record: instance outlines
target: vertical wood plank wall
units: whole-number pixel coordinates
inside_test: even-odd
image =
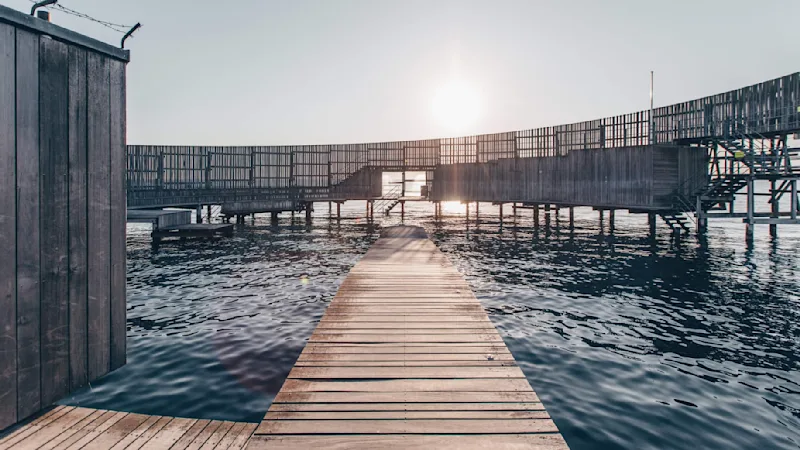
[[[0,248],[4,253],[0,260],[0,430],[27,418],[70,393],[125,363],[125,67],[128,60],[40,32],[36,27],[0,20]]]
[[[690,147],[658,146],[643,146],[601,150],[573,150],[565,155],[535,158],[503,159],[483,164],[472,163],[443,165],[436,168],[431,199],[437,201],[459,200],[466,201],[548,203],[628,209],[671,209],[675,193],[689,195],[707,183],[707,156],[702,150]]]

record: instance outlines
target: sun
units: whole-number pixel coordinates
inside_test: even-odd
[[[434,118],[450,133],[460,133],[469,132],[480,116],[480,97],[477,90],[470,84],[462,80],[451,80],[439,88],[435,93],[432,100],[432,110]]]

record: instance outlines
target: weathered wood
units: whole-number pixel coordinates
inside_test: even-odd
[[[195,419],[175,418],[158,431],[159,432],[154,436],[141,447],[144,450],[168,450],[198,421]]]
[[[23,427],[19,428],[0,439],[0,450],[5,450],[11,448],[19,442],[47,425],[72,410],[75,407],[58,406],[42,414]]]
[[[88,383],[87,352],[88,327],[87,322],[88,279],[87,238],[87,91],[87,55],[85,49],[70,46],[69,53],[69,204],[70,211],[68,221],[69,249],[69,278],[68,283],[69,317],[70,387],[74,390]]]
[[[452,379],[456,378],[467,379],[477,379],[490,378],[495,379],[526,378],[518,367],[295,367],[289,374],[289,379],[364,379],[368,378],[381,379]]]
[[[500,434],[523,433],[554,433],[559,431],[551,419],[493,420],[466,419],[452,420],[445,419],[431,420],[422,419],[418,420],[263,420],[254,434],[299,434],[303,435],[316,434],[402,434],[407,433],[430,434]]]
[[[41,349],[41,400],[43,405],[50,404],[67,394],[70,386],[69,353],[68,242],[69,135],[68,131],[69,95],[68,47],[65,43],[51,39],[41,38],[40,43],[39,84],[42,93],[39,98],[40,210],[42,215],[41,228]]]
[[[273,403],[268,412],[285,412],[294,411],[298,412],[327,411],[544,411],[543,404],[534,402],[517,402],[495,403],[489,402],[485,403]]]
[[[539,402],[538,396],[533,392],[496,392],[492,391],[482,392],[445,392],[441,391],[429,392],[314,392],[285,392],[281,390],[275,398],[274,403],[390,403],[394,402],[419,403],[436,402],[449,403],[498,402]]]
[[[39,119],[39,36],[22,30],[18,28],[16,43],[16,139],[17,235],[24,238],[17,239],[17,387],[18,421],[23,419],[42,409],[41,394],[40,279],[41,273],[40,252]]]
[[[95,421],[101,418],[106,412],[102,410],[91,410],[88,415],[87,415],[72,426],[62,432],[57,436],[49,441],[44,445],[39,448],[42,450],[47,450],[54,449],[72,438],[77,433],[89,426]]]
[[[126,298],[126,212],[125,179],[126,158],[125,151],[126,134],[125,62],[109,59],[109,82],[110,124],[109,128],[110,138],[109,182],[110,186],[110,226],[112,231],[110,241],[110,349],[110,370],[115,370],[126,363],[126,311],[127,307]]]
[[[486,411],[482,410],[470,411],[437,410],[421,411],[337,411],[329,412],[325,411],[303,412],[294,411],[290,412],[270,410],[265,416],[265,420],[385,420],[389,419],[396,420],[409,419],[413,420],[458,419],[497,419],[502,420],[531,419],[550,419],[546,411]]]
[[[87,57],[88,97],[87,113],[88,145],[87,160],[91,162],[87,169],[88,231],[88,375],[90,380],[98,378],[110,370],[110,231],[110,190],[109,173],[110,169],[109,96],[109,66],[105,57],[90,52]]]
[[[0,259],[0,430],[17,422],[17,343],[16,270],[16,203],[15,186],[16,159],[15,78],[16,32],[11,25],[0,23],[0,194],[0,246],[8,256]]]
[[[14,445],[18,448],[38,449],[53,439],[57,438],[61,434],[76,426],[84,419],[91,414],[94,410],[83,408],[74,408],[47,425],[47,426],[37,430],[20,442]]]
[[[568,448],[562,437],[557,434],[496,434],[484,436],[478,435],[426,435],[386,434],[381,435],[328,436],[324,435],[315,436],[311,435],[300,436],[282,435],[278,436],[256,435],[252,439],[247,449],[304,450],[314,448],[324,448],[328,450],[371,450],[381,448],[401,448],[411,450],[428,450],[434,448],[468,450],[514,450],[523,449],[552,450],[564,450]]]

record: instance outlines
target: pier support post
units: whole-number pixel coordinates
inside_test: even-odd
[[[707,222],[708,220],[702,207],[702,202],[699,194],[696,199],[695,215],[696,219],[696,233],[701,234],[707,231]]]
[[[476,201],[475,215],[476,221],[476,225],[479,220],[479,203],[480,202]]]
[[[405,201],[401,201],[400,203],[401,209],[401,221],[405,220],[404,219],[405,211]]]
[[[791,219],[797,219],[798,207],[798,199],[797,184],[797,180],[792,180],[791,183]]]
[[[615,223],[615,209],[614,211],[613,209],[609,211],[609,233],[612,234],[614,233]]]
[[[539,226],[539,206],[540,205],[537,204],[533,205],[533,216],[534,226],[537,227]]]
[[[328,218],[330,219],[332,216],[332,202],[328,201]]]
[[[465,204],[465,208],[466,222],[468,225],[469,221],[469,202],[466,202]]]
[[[338,202],[336,204],[336,212],[337,220],[340,220],[341,218],[341,204],[342,203]]]
[[[755,196],[754,189],[754,181],[751,177],[747,182],[747,209],[746,226],[745,235],[746,243],[750,244],[753,242],[754,234],[754,207],[755,209],[754,200]]]
[[[502,227],[504,222],[503,217],[503,203],[500,203],[499,206],[499,222],[501,227]]]
[[[202,210],[202,205],[197,205],[196,210],[196,223],[199,224],[203,223]]]
[[[272,211],[271,214],[271,223],[274,227],[275,226],[278,224],[279,218],[279,212],[275,211]]]
[[[655,237],[656,233],[656,214],[654,213],[648,213],[648,218],[649,230],[650,238]]]
[[[574,207],[570,206],[569,209],[569,225],[570,229],[574,228]]]
[[[599,209],[599,215],[600,233],[602,234],[604,231],[604,211],[601,209]]]
[[[211,223],[212,215],[212,207],[209,203],[209,205],[207,205],[207,223]]]
[[[312,221],[313,203],[314,202],[307,202],[305,206],[305,219],[308,224]]]
[[[780,217],[779,202],[776,196],[775,187],[776,189],[776,184],[775,180],[770,180],[770,192],[771,210],[771,214],[773,218],[777,219]],[[770,235],[773,237],[777,236],[777,224],[772,223],[774,224],[770,224]]]

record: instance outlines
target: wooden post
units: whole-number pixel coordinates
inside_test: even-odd
[[[468,224],[469,220],[469,202],[466,202],[465,205],[465,209],[466,221]]]
[[[499,219],[500,225],[502,228],[503,222],[503,203],[500,203],[499,206]]]
[[[754,181],[751,177],[747,182],[747,203],[746,234],[745,238],[747,243],[752,243],[754,236]]]
[[[332,202],[328,201],[328,217],[331,218],[332,216]]]
[[[272,211],[271,214],[271,223],[273,226],[278,224],[279,218],[279,212],[275,211]]]
[[[535,206],[534,204],[533,214],[534,226],[537,227],[539,226],[539,206],[537,203]]]
[[[210,223],[211,223],[212,215],[212,207],[209,203],[209,205],[207,205],[207,222]]]
[[[341,218],[341,203],[337,201],[336,206],[337,220],[340,220]]]
[[[797,182],[797,180],[791,180],[791,219],[797,219],[798,205]]]
[[[197,224],[201,224],[203,222],[202,213],[202,205],[197,205],[196,210],[196,222]]]
[[[476,224],[479,220],[479,203],[480,202],[476,201],[476,206],[475,210],[476,218]]]
[[[599,217],[600,229],[601,235],[604,231],[604,217],[603,210],[601,209],[599,209]]]
[[[569,209],[569,224],[570,228],[574,228],[574,207],[570,206]]]
[[[648,217],[649,231],[650,237],[655,237],[656,233],[656,214],[654,213],[648,213]]]
[[[776,184],[775,180],[770,180],[770,185],[771,214],[773,218],[777,219],[780,217],[779,208],[779,202],[776,196],[775,187],[776,189]],[[777,224],[773,223],[774,224],[770,224],[770,235],[774,237],[777,235]]]
[[[312,218],[313,206],[313,202],[306,202],[305,211],[305,219],[307,223],[307,224],[311,222]]]
[[[614,233],[615,219],[615,209],[614,211],[613,209],[609,211],[609,233],[612,234]]]
[[[400,202],[401,208],[401,221],[404,220],[405,206],[404,208],[405,202],[406,201],[402,201]]]

